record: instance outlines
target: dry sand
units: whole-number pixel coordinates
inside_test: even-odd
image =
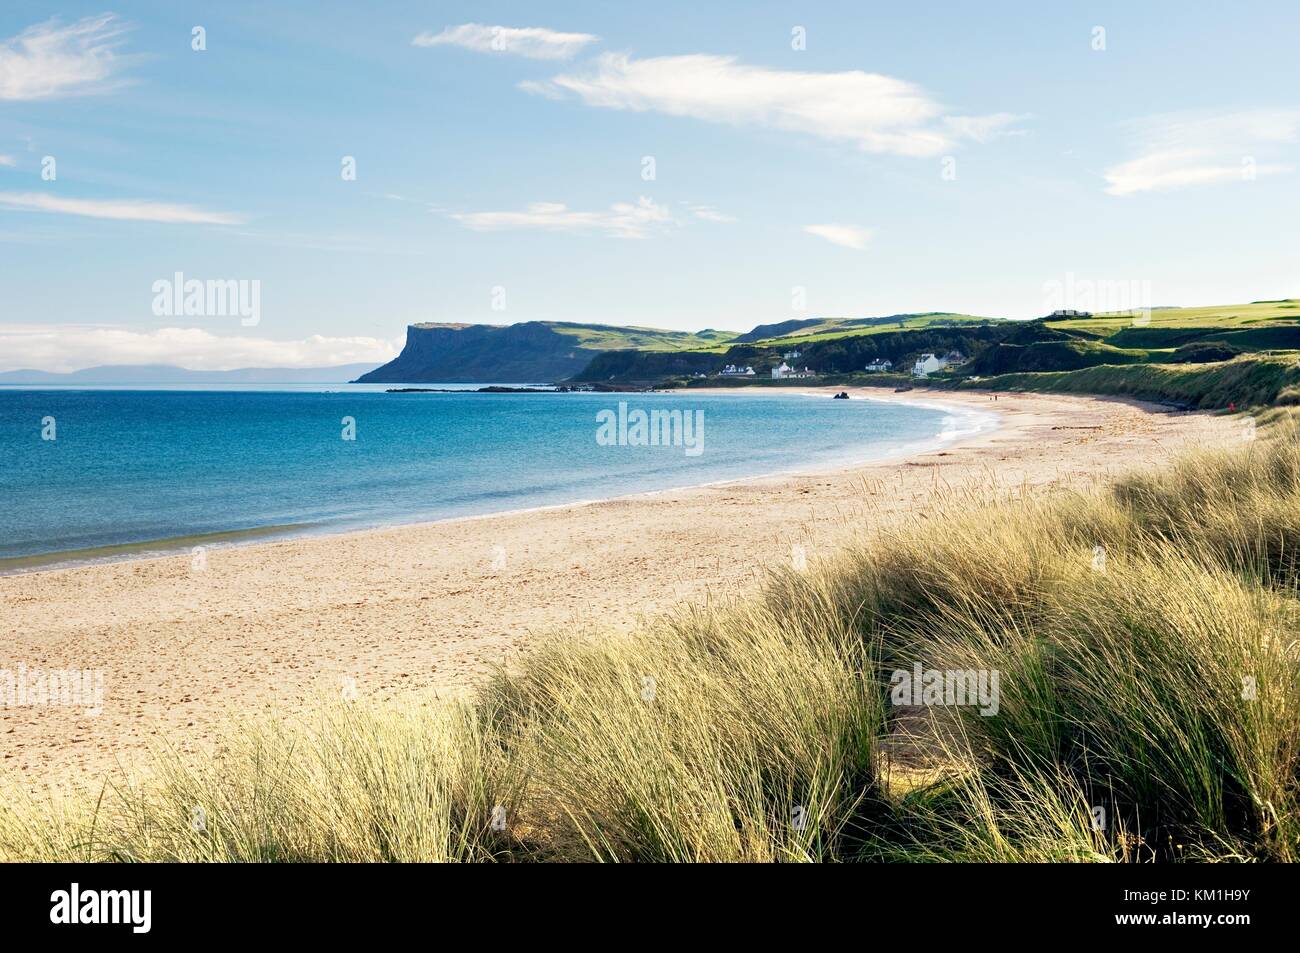
[[[913,394],[907,400],[972,405],[1001,415],[999,430],[907,459],[808,475],[771,477],[514,514],[210,550],[205,571],[194,572],[186,555],[0,577],[0,668],[103,670],[104,702],[100,715],[63,707],[0,707],[0,774],[37,786],[137,761],[147,745],[165,739],[183,749],[202,747],[224,716],[271,705],[286,711],[354,681],[356,693],[387,695],[415,689],[461,692],[494,663],[545,631],[597,626],[622,628],[679,602],[731,598],[759,584],[767,567],[789,559],[796,543],[815,561],[851,534],[903,517],[933,520],[941,532],[944,490],[991,492],[1081,484],[1161,461],[1188,443],[1222,444],[1240,429],[1230,418],[1153,412],[1131,402],[1038,395]],[[855,396],[890,396],[876,390],[849,390]]]

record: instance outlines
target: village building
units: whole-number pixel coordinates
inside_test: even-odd
[[[771,374],[773,379],[802,379],[813,378],[817,376],[816,372],[806,367],[802,370],[797,370],[784,362],[780,365],[772,369]]]
[[[947,366],[947,362],[932,353],[925,353],[920,356],[915,363],[912,370],[913,376],[922,378],[943,369]]]

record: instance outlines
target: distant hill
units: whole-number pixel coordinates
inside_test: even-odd
[[[794,319],[778,323],[758,325],[750,331],[736,337],[734,343],[749,343],[763,339],[780,337],[806,328],[825,324],[826,319],[818,318]]]
[[[972,341],[964,352],[973,359],[953,372],[944,371],[927,379],[927,386],[1115,395],[1160,402],[1183,408],[1237,408],[1300,404],[1300,299],[1277,299],[1240,304],[1194,307],[1152,307],[1149,312],[1114,312],[1075,316],[1054,316],[1021,324],[1014,333],[998,335],[983,342]],[[864,383],[893,384],[885,375],[864,375]]]
[[[372,369],[373,363],[354,363],[329,367],[307,368],[246,368],[223,371],[202,371],[167,365],[102,365],[69,372],[49,372],[37,370],[17,370],[0,373],[0,384],[23,385],[41,384],[60,385],[101,384],[259,383],[345,383]]]
[[[901,330],[917,330],[940,327],[966,326],[1001,321],[1005,319],[982,317],[950,312],[899,313],[880,317],[797,319],[771,324],[757,326],[752,330],[733,339],[732,344],[756,343],[778,344],[782,343],[797,344],[878,331]]]
[[[736,337],[731,333],[708,330],[697,333],[579,323],[533,321],[506,326],[470,324],[418,324],[409,326],[405,347],[396,359],[357,378],[359,383],[536,383],[563,380],[580,373],[599,353],[615,351],[671,352],[715,347]]]

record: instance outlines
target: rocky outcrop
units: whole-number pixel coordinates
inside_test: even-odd
[[[396,359],[356,379],[358,383],[544,383],[567,379],[582,371],[598,352],[582,347],[574,336],[557,332],[544,322],[528,322],[507,326],[452,324],[420,324],[408,326],[406,345]]]

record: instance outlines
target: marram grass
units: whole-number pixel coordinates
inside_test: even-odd
[[[804,572],[776,572],[760,596],[738,605],[681,611],[630,635],[557,636],[500,673],[469,702],[329,703],[292,718],[260,717],[234,727],[202,758],[161,750],[148,773],[49,798],[11,790],[0,808],[0,857],[11,860],[238,861],[1292,861],[1300,854],[1300,618],[1296,553],[1300,550],[1300,440],[1284,418],[1238,448],[1191,454],[1173,467],[1130,477],[1109,488],[952,507],[941,524],[887,530]],[[903,710],[891,704],[891,674],[920,664],[928,668],[999,672],[1000,699],[994,716],[966,707]]]

